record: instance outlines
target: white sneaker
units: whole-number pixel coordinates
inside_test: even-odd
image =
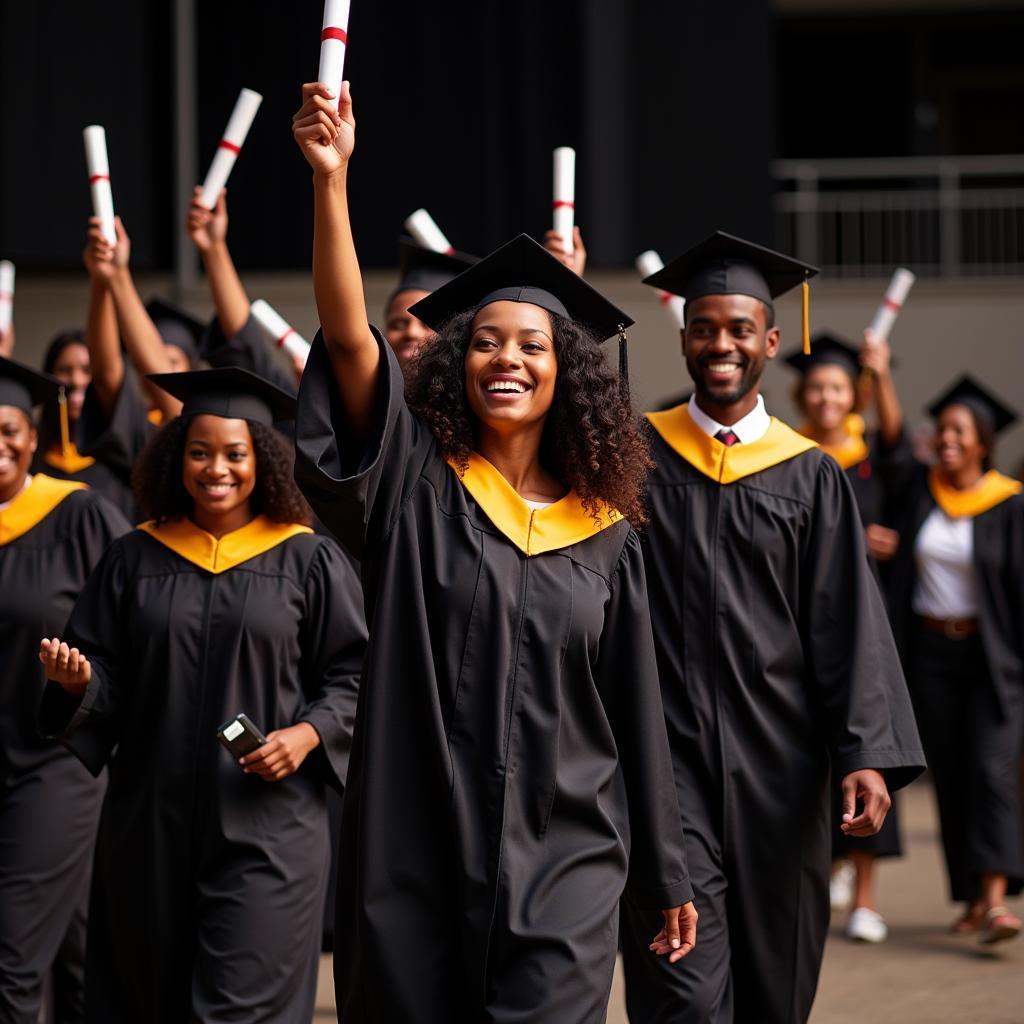
[[[830,883],[830,906],[833,911],[847,909],[853,901],[855,876],[855,869],[849,861],[842,861],[832,875]]]
[[[883,918],[876,912],[864,907],[860,907],[853,910],[847,923],[846,934],[851,940],[876,944],[884,942],[888,935],[888,928]]]

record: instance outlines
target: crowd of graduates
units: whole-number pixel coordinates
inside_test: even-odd
[[[936,429],[928,452],[913,450],[882,338],[821,335],[789,355],[803,422],[792,427],[769,415],[759,391],[764,367],[783,349],[773,301],[817,272],[800,261],[722,232],[693,244],[647,282],[686,300],[682,352],[694,394],[641,418],[632,407],[625,354],[630,317],[585,282],[582,239],[516,237],[483,259],[400,243],[400,279],[372,327],[348,216],[348,172],[356,135],[350,94],[306,84],[293,136],[312,170],[315,220],[312,284],[321,326],[308,359],[287,367],[257,327],[229,250],[226,195],[209,211],[197,195],[185,227],[202,257],[216,312],[210,324],[136,291],[124,225],[112,245],[92,218],[83,255],[91,286],[84,326],[56,337],[38,370],[19,361],[12,330],[0,346],[0,1024],[72,1023],[310,1022],[321,947],[332,947],[340,1020],[351,1022],[603,1022],[617,952],[623,956],[630,1021],[798,1024],[810,1016],[832,903],[850,902],[849,937],[879,943],[888,930],[873,891],[876,860],[901,854],[896,792],[928,768],[936,794],[956,932],[989,946],[1017,937],[1022,923],[1005,904],[1024,884],[1021,765],[1024,748],[1024,498],[1020,484],[992,468],[996,437],[1016,416],[974,378],[955,380],[929,409]],[[618,368],[601,346],[618,338]]]

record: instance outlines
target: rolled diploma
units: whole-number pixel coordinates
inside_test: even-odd
[[[668,309],[674,320],[680,328],[685,326],[684,312],[685,300],[680,296],[658,289],[659,301]],[[636,259],[635,264],[642,277],[646,278],[664,268],[663,261],[658,253],[652,249],[640,254]]]
[[[105,238],[111,245],[115,245],[117,240],[114,224],[114,210],[105,133],[105,129],[98,125],[90,125],[83,130],[83,135],[92,202],[94,215],[100,218],[102,230]]]
[[[417,243],[427,249],[437,252],[449,254],[456,251],[431,216],[426,210],[421,208],[409,216],[404,222],[406,228]]]
[[[576,157],[575,150],[569,147],[559,147],[554,150],[553,213],[553,228],[563,239],[565,251],[570,254],[574,251],[573,236],[575,205],[575,167]]]
[[[336,95],[332,105],[337,109],[343,77],[350,6],[350,0],[325,0],[322,30],[318,81],[328,87]]]
[[[263,330],[268,338],[276,347],[284,349],[288,354],[305,362],[309,355],[310,344],[303,338],[264,300],[259,299],[251,303],[250,313]]]
[[[0,335],[4,334],[10,329],[12,321],[13,303],[15,280],[15,266],[11,261],[3,260],[0,264]]]
[[[883,299],[875,314],[870,327],[871,332],[880,340],[887,339],[890,332],[916,278],[910,270],[901,267],[896,269],[892,277]]]
[[[242,88],[204,182],[201,200],[203,206],[211,210],[215,207],[219,196],[227,181],[261,103],[263,98],[261,94],[246,88]]]

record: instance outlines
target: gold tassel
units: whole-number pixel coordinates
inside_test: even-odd
[[[70,435],[69,416],[67,406],[67,401],[65,387],[61,385],[58,396],[62,455],[66,460],[72,455],[72,448]]]
[[[802,321],[803,343],[803,354],[806,356],[811,354],[811,349],[809,325],[809,285],[805,276],[802,286]]]

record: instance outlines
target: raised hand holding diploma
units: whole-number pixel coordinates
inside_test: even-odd
[[[407,217],[404,223],[405,228],[417,243],[424,248],[436,252],[447,254],[452,254],[456,251],[426,209],[420,208]]]
[[[0,340],[7,334],[11,327],[13,316],[13,303],[15,283],[15,266],[11,261],[3,260],[0,264]]]
[[[684,314],[685,300],[680,296],[658,289],[657,293],[660,302],[669,312],[677,326],[681,329],[685,326],[685,318]],[[636,257],[635,266],[644,279],[664,268],[663,261],[659,254],[653,250],[647,250]]]
[[[916,278],[912,272],[905,268],[898,268],[894,273],[881,304],[878,308],[869,329],[875,339],[886,340]]]
[[[117,239],[114,223],[114,209],[105,132],[104,127],[97,125],[90,125],[83,130],[86,160],[94,215],[99,218],[104,236],[110,245],[116,245]]]
[[[344,63],[347,46],[347,36],[350,6],[350,0],[325,0],[321,37],[321,43],[318,81],[328,87],[334,99],[334,108],[338,109],[341,87],[343,80]]]
[[[202,187],[201,204],[209,210],[213,210],[225,186],[263,98],[261,94],[247,88],[242,88]]]
[[[268,340],[275,346],[284,350],[298,363],[305,364],[311,345],[289,325],[274,308],[262,299],[257,299],[251,305],[251,314],[263,331]]]
[[[575,150],[569,147],[559,147],[554,150],[553,168],[554,172],[553,193],[553,229],[563,238],[564,250],[567,254],[573,253],[575,205],[575,173],[576,155]]]
[[[304,156],[316,174],[329,175],[345,169],[354,149],[355,129],[350,90],[347,82],[342,84],[335,110],[335,97],[331,90],[320,82],[303,84],[302,90],[303,104],[293,118],[293,135]]]

